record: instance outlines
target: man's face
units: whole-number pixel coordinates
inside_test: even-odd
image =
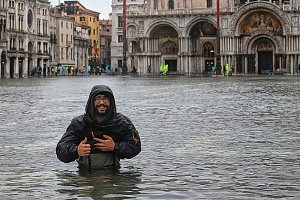
[[[100,116],[105,116],[107,113],[110,106],[110,102],[109,98],[104,95],[100,94],[102,95],[97,95],[94,99],[94,105],[96,112],[97,110],[96,114]]]

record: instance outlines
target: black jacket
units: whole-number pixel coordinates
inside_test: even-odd
[[[56,149],[56,153],[59,160],[66,163],[76,160],[79,156],[77,152],[77,148],[81,141],[87,136],[88,143],[92,143],[92,131],[95,137],[99,138],[103,135],[107,135],[113,138],[115,145],[114,154],[120,159],[131,158],[137,155],[141,150],[141,145],[140,138],[138,132],[128,117],[116,112],[116,107],[114,97],[112,92],[110,88],[106,86],[102,85],[98,85],[93,87],[90,93],[88,101],[85,110],[86,110],[85,114],[74,118],[71,122],[66,131],[58,143]],[[104,122],[98,123],[94,122],[94,105],[93,107],[94,97],[101,93],[109,97],[110,101],[109,116]],[[90,153],[97,153],[97,151],[93,151]]]

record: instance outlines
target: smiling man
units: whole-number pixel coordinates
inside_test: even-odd
[[[97,85],[92,88],[85,109],[85,114],[75,117],[58,143],[56,149],[56,153],[59,160],[66,163],[74,161],[77,159],[79,166],[83,166],[89,168],[120,168],[120,159],[131,158],[140,153],[141,149],[141,144],[139,134],[128,117],[116,112],[116,106],[114,96],[111,89],[107,86],[103,85]]]

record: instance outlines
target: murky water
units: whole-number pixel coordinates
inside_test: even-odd
[[[146,78],[96,77],[70,77],[19,79],[0,79],[0,132],[1,136],[0,147],[0,199],[176,199],[300,199],[300,133],[299,129],[300,111],[300,77],[276,76],[274,77],[235,77],[203,78],[165,77]],[[121,161],[122,168],[119,172],[105,171],[79,171],[76,162],[66,164],[59,161],[55,154],[55,146],[73,117],[83,113],[90,89],[96,84],[108,84],[115,93],[118,111],[128,116],[139,130],[142,142],[142,152],[135,158]]]

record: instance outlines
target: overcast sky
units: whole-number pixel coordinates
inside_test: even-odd
[[[76,0],[79,2],[86,8],[100,13],[100,19],[109,19],[109,13],[111,13],[111,0]],[[58,5],[60,3],[64,3],[65,0],[50,0],[51,4],[54,6]]]

